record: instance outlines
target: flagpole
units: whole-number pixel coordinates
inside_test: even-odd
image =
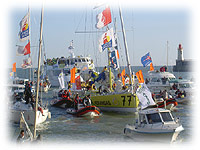
[[[39,48],[38,63],[37,79],[37,87],[36,94],[35,109],[35,115],[34,130],[34,140],[36,137],[36,129],[37,113],[38,107],[37,103],[38,104],[39,88],[40,72],[40,68],[41,54],[42,44],[42,40],[43,24],[43,17],[44,9],[42,5],[41,16],[41,20],[40,29],[40,33]]]
[[[133,82],[131,69],[129,57],[128,48],[126,40],[126,36],[124,28],[124,24],[121,10],[120,5],[119,7],[119,11],[121,23],[122,31],[123,35],[123,39],[125,48],[127,63],[127,65],[129,72],[131,83],[132,91],[133,93]]]

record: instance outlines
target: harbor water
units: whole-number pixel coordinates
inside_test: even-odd
[[[124,135],[123,131],[126,124],[130,124],[134,123],[137,116],[137,114],[133,113],[104,112],[103,111],[101,116],[90,118],[92,117],[76,117],[66,113],[65,109],[57,108],[49,106],[49,109],[51,113],[51,119],[47,119],[47,121],[37,126],[37,134],[42,134],[43,143],[58,143],[62,144],[85,143],[111,143],[115,142],[116,143],[132,143],[145,142],[147,141],[141,140],[142,141],[134,140],[138,138],[131,138]],[[172,112],[173,115],[180,118],[180,121],[185,130],[181,132],[178,138],[181,143],[186,143],[190,142],[193,135],[193,105],[192,101],[190,104],[180,104],[177,106],[177,110]],[[20,131],[18,124],[10,124],[9,130],[10,140],[15,142],[18,135]],[[52,99],[53,95],[53,88],[47,93],[42,93],[42,97],[43,103],[47,103],[49,104]],[[180,77],[189,79],[193,78],[193,73],[174,73],[177,77],[182,76]],[[19,77],[26,77],[29,75],[24,73],[22,69],[18,69],[17,73]],[[147,72],[143,71],[144,77],[146,77]],[[137,71],[140,67],[134,69]],[[30,127],[32,131],[34,127]],[[101,68],[98,69],[101,70]]]

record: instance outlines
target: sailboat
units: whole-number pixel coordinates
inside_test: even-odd
[[[130,88],[125,91],[117,92],[112,92],[111,72],[111,66],[110,57],[109,60],[109,70],[110,86],[110,90],[111,92],[106,93],[108,94],[93,94],[91,95],[91,99],[93,104],[98,107],[103,111],[110,111],[129,112],[136,112],[138,107],[139,101],[136,95],[133,91],[133,83],[132,78],[130,78],[131,82],[131,84]],[[120,6],[119,8],[119,11],[121,22],[122,29],[124,42],[126,55],[127,65],[129,72],[129,76],[132,77],[132,73],[131,70],[129,57],[127,44],[126,41],[126,36],[124,28],[123,20]],[[111,52],[109,48],[108,49],[108,56],[110,56]],[[108,31],[108,26],[107,29]],[[104,11],[106,11],[105,9]]]
[[[21,116],[21,112],[23,112],[24,117],[28,125],[34,125],[36,129],[36,126],[37,124],[42,123],[46,120],[49,115],[50,117],[50,113],[47,107],[45,106],[44,108],[43,106],[38,104],[39,89],[39,85],[40,69],[40,63],[41,51],[42,33],[43,15],[43,11],[42,9],[41,21],[40,38],[39,54],[38,61],[38,73],[36,97],[35,103],[30,103],[26,104],[25,100],[19,101],[15,103],[10,107],[11,117],[11,121],[16,122],[14,123],[19,123],[20,121]]]

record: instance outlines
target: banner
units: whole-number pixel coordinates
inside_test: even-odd
[[[151,63],[150,66],[150,71],[154,71],[153,63]]]
[[[144,78],[143,77],[142,70],[138,70],[140,71],[136,72],[136,75],[138,79],[139,83],[144,83]]]
[[[155,103],[153,99],[152,98],[151,92],[150,91],[146,85],[147,84],[142,83],[144,84],[139,85],[142,86],[138,88],[136,92],[136,94],[141,104],[141,108],[143,109],[151,105],[155,105]]]
[[[30,35],[30,24],[29,17],[29,13],[27,13],[21,21],[20,24],[20,29],[19,36],[21,41],[24,41],[28,39]]]
[[[76,68],[75,67],[70,70],[71,76],[71,81],[70,79],[71,84],[74,83],[75,83],[75,76]]]
[[[141,58],[141,62],[143,65],[143,67],[145,67],[152,62],[149,52]]]
[[[114,49],[111,53],[110,61],[111,63],[111,67],[116,70],[119,68],[118,57],[117,59],[118,55],[117,57],[117,51],[115,50]]]
[[[75,78],[76,88],[77,90],[81,90],[82,89],[81,84],[80,74],[79,76]]]
[[[64,89],[65,87],[64,76],[63,72],[61,72],[58,77],[59,82],[61,89]]]
[[[16,63],[17,62],[13,63],[12,72],[16,72]]]
[[[111,28],[111,29],[104,33],[101,37],[99,41],[99,51],[102,52],[107,48],[109,48],[113,47],[114,44],[115,46],[115,42],[113,34],[113,28]]]
[[[125,84],[125,70],[126,69],[122,70],[121,76],[122,78],[122,82],[124,86]]]
[[[97,21],[96,28],[99,29],[107,25],[112,22],[111,16],[111,12],[109,7],[107,7],[103,12],[97,15]]]
[[[23,64],[20,66],[24,69],[31,68],[32,66],[32,62],[30,57],[28,58],[23,60]]]

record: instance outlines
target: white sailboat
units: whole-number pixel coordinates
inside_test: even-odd
[[[42,33],[43,15],[43,10],[42,12],[41,19],[41,23],[40,40],[40,45],[38,61],[38,76],[37,85],[36,96],[36,100],[34,104],[32,103],[25,104],[27,103],[23,100],[15,103],[11,106],[10,107],[10,120],[16,123],[19,123],[20,121],[22,111],[24,116],[24,117],[27,122],[30,125],[34,125],[36,128],[36,125],[45,121],[50,114],[50,113],[47,107],[40,106],[38,103],[39,82],[40,70],[40,63],[41,49]]]

